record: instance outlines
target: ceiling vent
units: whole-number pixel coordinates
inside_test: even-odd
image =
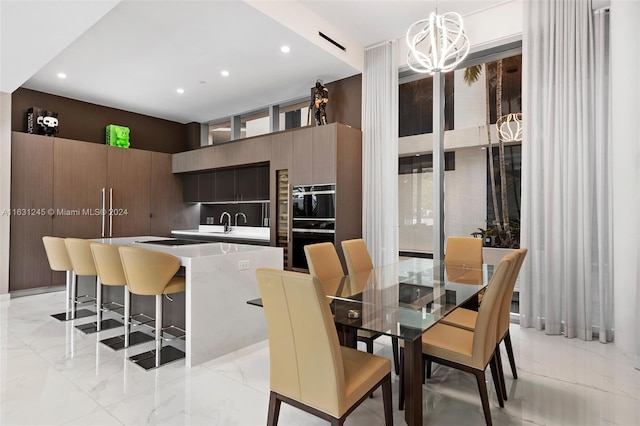
[[[346,51],[346,48],[334,40],[323,33],[319,31],[318,35],[331,43],[343,51]]]

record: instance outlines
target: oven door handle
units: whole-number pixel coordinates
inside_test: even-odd
[[[294,228],[293,227],[292,232],[297,233],[307,233],[326,234],[335,234],[335,230],[329,229],[310,229]]]

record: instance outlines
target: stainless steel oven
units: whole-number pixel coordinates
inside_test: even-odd
[[[326,242],[335,243],[335,184],[294,186],[292,193],[292,223],[292,245],[291,262],[293,270],[308,270],[304,249],[304,245]]]

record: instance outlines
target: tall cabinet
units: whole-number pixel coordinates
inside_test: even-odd
[[[12,162],[11,207],[17,210],[31,208],[35,214],[45,210],[45,215],[12,215],[10,245],[10,291],[64,285],[64,274],[51,274],[41,238],[46,234],[62,237],[90,238],[147,235],[170,236],[171,229],[187,229],[198,224],[198,210],[183,204],[181,178],[171,172],[171,154],[113,147],[93,143],[14,132],[12,136]],[[106,215],[100,213],[104,207]]]

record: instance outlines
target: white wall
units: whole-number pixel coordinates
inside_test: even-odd
[[[10,209],[11,158],[11,94],[0,92],[0,300],[8,298],[9,282],[9,248],[10,216],[1,213],[5,210]]]
[[[613,159],[613,187],[614,255],[614,307],[615,345],[627,353],[633,353],[636,345],[635,337],[639,325],[636,319],[638,276],[639,255],[638,251],[639,241],[638,227],[640,204],[639,160],[640,122],[637,115],[640,110],[640,45],[630,40],[640,40],[640,1],[612,0],[610,22],[611,45],[612,125]]]
[[[246,124],[246,132],[245,137],[251,137],[269,133],[269,123],[270,117],[269,116],[247,121]]]

